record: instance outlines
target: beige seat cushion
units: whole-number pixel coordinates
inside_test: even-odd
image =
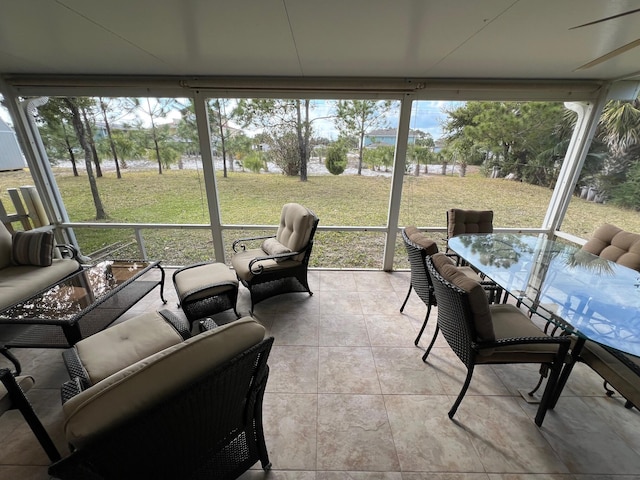
[[[212,297],[238,287],[238,281],[236,275],[226,264],[214,262],[190,268],[177,272],[174,278],[175,286],[178,294],[181,301],[189,301]]]
[[[640,234],[631,233],[611,224],[604,224],[596,230],[589,241],[581,248],[593,254],[635,270],[640,271]]]
[[[534,337],[547,338],[546,334],[531,321],[528,317],[513,304],[496,304],[489,307],[496,339]],[[480,351],[476,358],[476,363],[499,363],[522,362],[541,363],[552,362],[558,350],[558,344],[520,344],[494,348]]]
[[[124,369],[117,372],[70,399],[63,405],[65,435],[69,443],[77,447],[89,441],[91,437],[118,425],[162,400],[167,396],[183,388],[224,362],[263,340],[265,332],[265,328],[249,316],[195,336],[152,355]]]
[[[183,341],[182,337],[169,322],[157,312],[150,312],[132,318],[86,338],[80,341],[74,346],[92,384],[97,383],[112,374],[170,346],[175,345]]]

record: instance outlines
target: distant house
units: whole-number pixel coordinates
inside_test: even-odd
[[[0,171],[20,170],[26,167],[26,163],[14,131],[0,118]]]
[[[395,146],[397,134],[397,129],[393,128],[386,129],[376,129],[364,135],[364,146],[384,145]],[[424,132],[417,130],[410,130],[408,137],[408,144],[414,144],[417,138],[424,134]]]

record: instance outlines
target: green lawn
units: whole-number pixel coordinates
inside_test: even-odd
[[[281,205],[290,201],[298,202],[314,210],[319,217],[321,226],[385,226],[389,201],[390,177],[378,176],[311,176],[307,182],[277,174],[260,174],[231,172],[227,179],[216,171],[222,221],[226,224],[255,224],[276,225]],[[400,215],[400,225],[415,224],[422,227],[445,227],[445,211],[452,207],[494,210],[494,226],[499,227],[539,227],[542,221],[551,195],[551,190],[522,183],[473,175],[465,177],[432,175],[416,177],[405,176]],[[209,220],[202,170],[166,170],[162,176],[155,171],[124,171],[123,178],[118,180],[111,171],[96,181],[110,222],[207,224]],[[319,232],[312,259],[313,266],[380,268],[385,236],[376,232]],[[212,258],[210,234],[205,230],[144,230],[149,255],[161,259],[170,264],[181,264]],[[598,226],[606,221],[629,230],[640,232],[640,215],[636,212],[573,198],[563,226],[564,231],[585,238]],[[71,220],[79,222],[94,221],[95,211],[86,176],[73,177],[68,170],[55,169],[56,178]],[[75,229],[83,252],[88,253],[118,241],[129,243],[133,238],[131,230]],[[32,183],[29,172],[0,172],[0,198],[8,211],[14,211],[8,198],[7,189]],[[226,231],[224,235],[227,252],[233,239],[251,235],[245,231]],[[396,266],[406,266],[404,250],[398,241]],[[136,251],[130,249],[125,251],[136,256]]]

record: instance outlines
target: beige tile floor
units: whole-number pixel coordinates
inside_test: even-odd
[[[619,396],[605,397],[599,377],[581,364],[576,368],[555,410],[549,412],[541,429],[532,421],[537,407],[523,401],[517,390],[534,385],[538,375],[536,366],[478,366],[469,390],[453,422],[446,416],[465,378],[465,369],[440,337],[426,365],[421,360],[422,351],[412,344],[427,309],[413,293],[403,315],[398,310],[408,289],[409,273],[312,271],[309,278],[315,295],[291,294],[273,298],[258,305],[254,315],[276,339],[270,358],[270,376],[264,402],[264,420],[266,439],[273,470],[267,475],[255,465],[241,480],[427,480],[640,479],[640,412],[625,409]],[[67,451],[61,430],[61,410],[58,389],[66,377],[59,350],[16,349],[25,372],[35,376],[37,384],[28,396],[61,451]],[[0,417],[0,479],[47,479],[47,459],[17,412],[11,411]],[[124,316],[123,321],[147,309],[167,308],[181,315],[170,280],[165,291],[170,303],[162,307],[157,288]],[[239,313],[248,314],[248,292],[240,287]],[[234,318],[229,312],[215,317],[219,321]],[[431,335],[431,327],[421,343],[423,349]]]

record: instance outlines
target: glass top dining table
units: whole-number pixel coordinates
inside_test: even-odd
[[[464,234],[448,239],[448,245],[450,249],[538,315],[585,340],[590,340],[625,353],[640,356],[640,273],[585,251],[576,245],[550,239],[544,234],[536,235],[512,233],[494,233],[490,234]]]

